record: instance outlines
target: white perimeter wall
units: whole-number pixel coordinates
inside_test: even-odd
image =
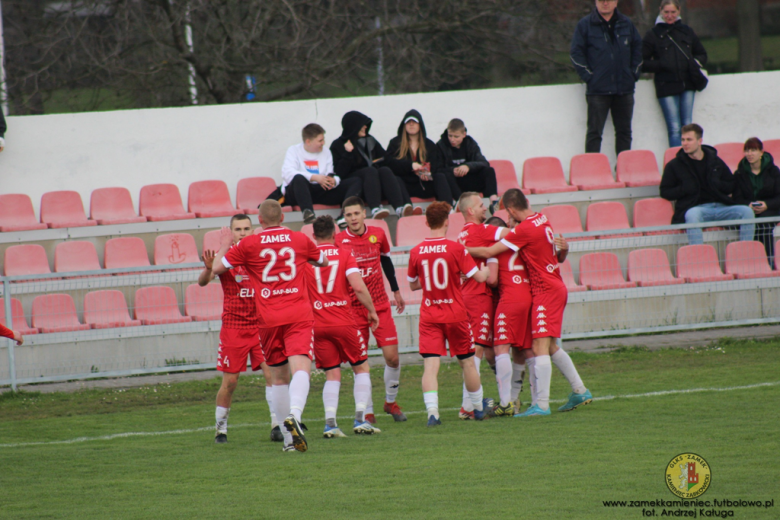
[[[287,146],[299,142],[301,127],[313,121],[326,127],[328,142],[341,134],[341,115],[350,110],[359,110],[374,119],[372,134],[386,146],[407,109],[416,108],[423,114],[430,138],[436,141],[450,118],[461,117],[489,159],[511,159],[520,174],[523,161],[529,157],[552,155],[560,157],[567,175],[571,157],[584,151],[586,119],[585,86],[580,84],[423,94],[158,109],[37,116],[9,117],[5,151],[0,154],[0,193],[27,193],[38,212],[41,195],[50,190],[74,190],[80,193],[88,214],[90,192],[99,187],[122,186],[129,188],[137,209],[139,190],[145,184],[168,182],[178,185],[186,206],[188,184],[197,180],[224,179],[235,202],[235,187],[240,177],[269,176],[277,179]],[[780,138],[780,71],[714,76],[705,92],[697,94],[693,119],[705,128],[705,144],[744,140],[754,134],[763,139]],[[653,149],[660,163],[667,143],[664,121],[654,93],[653,81],[641,81],[637,86],[633,126],[633,149]],[[608,121],[602,148],[614,164],[614,133]]]

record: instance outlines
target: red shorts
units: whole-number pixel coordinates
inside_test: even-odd
[[[397,332],[393,318],[391,308],[389,305],[385,307],[376,309],[380,324],[377,329],[373,334],[379,348],[382,348],[389,345],[398,345],[398,339]],[[352,307],[352,312],[358,329],[361,333],[364,339],[368,342],[370,328],[367,319],[367,309],[362,307]]]
[[[493,340],[494,304],[492,295],[479,295],[477,296],[464,296],[464,299],[468,299],[467,313],[476,344],[487,347],[492,348]]]
[[[261,369],[261,365],[265,360],[260,342],[258,329],[231,329],[222,327],[220,331],[220,344],[218,348],[217,370],[227,373],[237,373],[246,371],[248,357],[251,356],[252,370],[257,371]]]
[[[280,365],[287,361],[287,358],[296,355],[303,355],[313,359],[313,319],[308,321],[297,322],[270,328],[260,328],[260,339],[264,355],[269,365]]]
[[[532,303],[530,299],[525,301],[500,301],[496,310],[496,314],[494,320],[494,329],[493,342],[495,346],[508,344],[513,347],[530,349],[532,342],[530,320]]]
[[[348,362],[353,365],[357,364],[367,359],[367,347],[363,335],[353,326],[334,326],[330,327],[314,327],[314,352],[317,369],[321,369],[337,367],[342,363]]]
[[[532,330],[533,338],[542,338],[547,337],[560,338],[562,334],[562,328],[563,316],[568,297],[568,292],[565,286],[559,286],[561,287],[539,294],[533,296],[532,319]]]
[[[461,356],[474,353],[475,349],[471,327],[469,323],[464,321],[451,323],[427,323],[420,320],[419,327],[419,354],[430,354],[442,356],[447,356],[447,348],[444,341],[448,341],[450,356]]]

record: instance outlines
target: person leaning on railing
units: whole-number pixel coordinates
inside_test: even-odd
[[[757,218],[780,216],[780,168],[775,165],[772,155],[764,151],[762,141],[756,137],[752,137],[744,143],[744,151],[745,157],[740,162],[735,172],[736,185],[733,197],[735,203],[749,205]],[[756,224],[755,239],[763,242],[768,257],[771,263],[774,255],[773,231],[778,222],[766,222]]]

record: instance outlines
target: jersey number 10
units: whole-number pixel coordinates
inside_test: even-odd
[[[421,260],[424,272],[425,284],[425,288],[427,291],[431,291],[431,279],[433,280],[433,285],[440,290],[444,290],[447,288],[449,275],[447,262],[443,258],[439,258],[433,261],[433,276],[431,277],[431,272],[428,259]]]

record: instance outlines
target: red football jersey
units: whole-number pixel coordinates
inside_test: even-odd
[[[529,273],[519,251],[514,251],[510,250],[500,254],[494,258],[498,261],[499,272],[498,283],[499,299],[503,301],[526,301],[531,299],[531,291]]]
[[[380,258],[381,255],[390,256],[390,242],[382,229],[374,226],[365,226],[367,230],[361,235],[357,235],[347,229],[338,233],[335,238],[336,245],[352,253],[373,301],[375,308],[379,309],[389,305],[388,297],[385,289]],[[350,292],[353,306],[361,308],[362,307],[350,287]]]
[[[458,236],[458,242],[467,247],[487,247],[491,246],[500,239],[501,228],[484,224],[466,223],[464,227]],[[467,297],[471,295],[487,295],[492,296],[492,292],[485,282],[479,283],[471,278],[467,278],[462,284],[462,294]],[[491,258],[486,261],[481,259],[475,259],[476,264],[480,269],[488,263],[496,262],[496,259]]]
[[[262,315],[263,326],[271,327],[313,319],[306,281],[304,267],[309,260],[322,261],[323,254],[310,239],[300,232],[295,232],[283,227],[271,227],[242,240],[228,251],[223,260],[223,264],[228,268],[245,267],[255,290],[255,297],[258,312]]]
[[[519,251],[528,270],[531,283],[531,290],[533,294],[539,294],[554,288],[566,287],[560,274],[556,250],[554,244],[554,232],[546,216],[539,213],[534,213],[510,231],[501,242],[514,251]]]
[[[244,267],[240,265],[218,276],[224,293],[222,320],[222,327],[230,329],[257,329],[260,323],[255,300],[255,291],[247,271]]]
[[[2,324],[0,322],[0,337],[5,337],[11,339],[14,337],[13,330],[6,327]]]
[[[351,287],[346,277],[353,273],[361,273],[354,258],[349,251],[331,244],[322,244],[317,247],[328,257],[329,263],[327,267],[320,268],[309,265],[306,267],[309,293],[314,311],[315,327],[347,325],[356,325],[351,310]]]
[[[421,307],[421,320],[430,323],[450,323],[468,320],[460,284],[461,273],[470,278],[480,270],[463,245],[444,238],[429,238],[411,250],[407,272],[409,282],[413,282],[420,278],[423,294],[423,301]]]

